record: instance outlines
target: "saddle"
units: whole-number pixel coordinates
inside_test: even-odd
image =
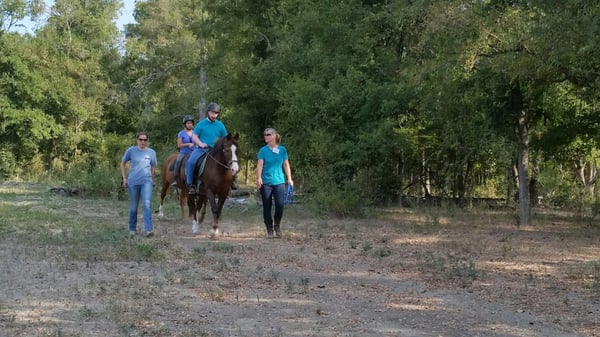
[[[207,155],[208,151],[199,158],[194,168],[193,174],[195,178],[196,177],[200,176],[203,172],[205,167],[206,161],[208,156]],[[190,155],[191,154],[186,154],[181,160],[181,165],[178,167],[182,168],[185,168],[189,159]],[[175,162],[170,165],[169,170],[172,171],[174,170]],[[185,180],[185,169],[183,171],[183,177]]]
[[[191,154],[186,154],[186,155],[182,157],[171,163],[168,170],[172,172],[173,171],[176,164],[179,164],[179,167],[185,167],[186,162],[190,155]],[[180,163],[177,162],[179,161]]]

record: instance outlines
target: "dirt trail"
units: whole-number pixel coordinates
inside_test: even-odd
[[[165,249],[166,259],[113,261],[77,256],[78,252],[58,251],[47,246],[15,242],[5,236],[0,243],[0,336],[343,336],[465,337],[469,336],[536,337],[600,337],[600,307],[597,295],[562,270],[573,261],[600,261],[596,233],[587,237],[556,235],[558,228],[552,226],[528,231],[501,224],[490,226],[481,217],[462,220],[437,218],[435,223],[418,220],[415,214],[405,212],[399,217],[377,221],[286,218],[283,239],[265,240],[257,211],[241,221],[231,216],[222,222],[223,237],[217,241],[207,239],[207,225],[199,236],[192,236],[190,226],[173,219],[156,219],[156,238],[136,237],[130,243],[140,249]],[[114,223],[123,221],[115,216]]]

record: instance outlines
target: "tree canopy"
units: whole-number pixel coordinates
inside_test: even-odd
[[[384,205],[407,196],[438,197],[464,202],[477,197],[502,198],[519,206],[519,224],[529,223],[529,209],[541,200],[556,205],[571,203],[594,203],[598,161],[600,61],[599,3],[581,0],[555,1],[484,1],[322,0],[217,1],[163,0],[136,1],[135,23],[129,24],[122,38],[113,23],[122,5],[120,0],[56,0],[49,10],[39,1],[2,1],[0,104],[0,173],[7,177],[24,174],[28,165],[40,165],[47,173],[116,165],[117,154],[137,129],[150,132],[160,153],[172,152],[182,116],[190,114],[203,119],[206,102],[217,101],[224,107],[222,117],[229,130],[241,133],[245,160],[252,163],[262,142],[262,129],[276,127],[289,151],[297,183],[329,212],[352,215],[364,205]],[[34,17],[46,12],[48,21],[32,34],[18,34],[12,30],[24,17]]]

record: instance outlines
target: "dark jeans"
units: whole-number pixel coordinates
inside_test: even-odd
[[[286,190],[285,184],[280,184],[276,185],[263,185],[260,189],[262,199],[263,207],[263,216],[264,222],[268,231],[273,231],[273,226],[275,223],[275,227],[279,227],[283,215],[284,205]],[[274,218],[272,216],[272,210],[273,200],[275,205],[275,209]]]

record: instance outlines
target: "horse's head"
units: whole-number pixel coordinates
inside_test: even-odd
[[[235,135],[228,134],[228,135],[219,139],[216,143],[214,149],[219,152],[223,155],[223,161],[227,166],[233,175],[236,175],[239,171],[238,157],[239,149],[239,134],[236,133]]]

